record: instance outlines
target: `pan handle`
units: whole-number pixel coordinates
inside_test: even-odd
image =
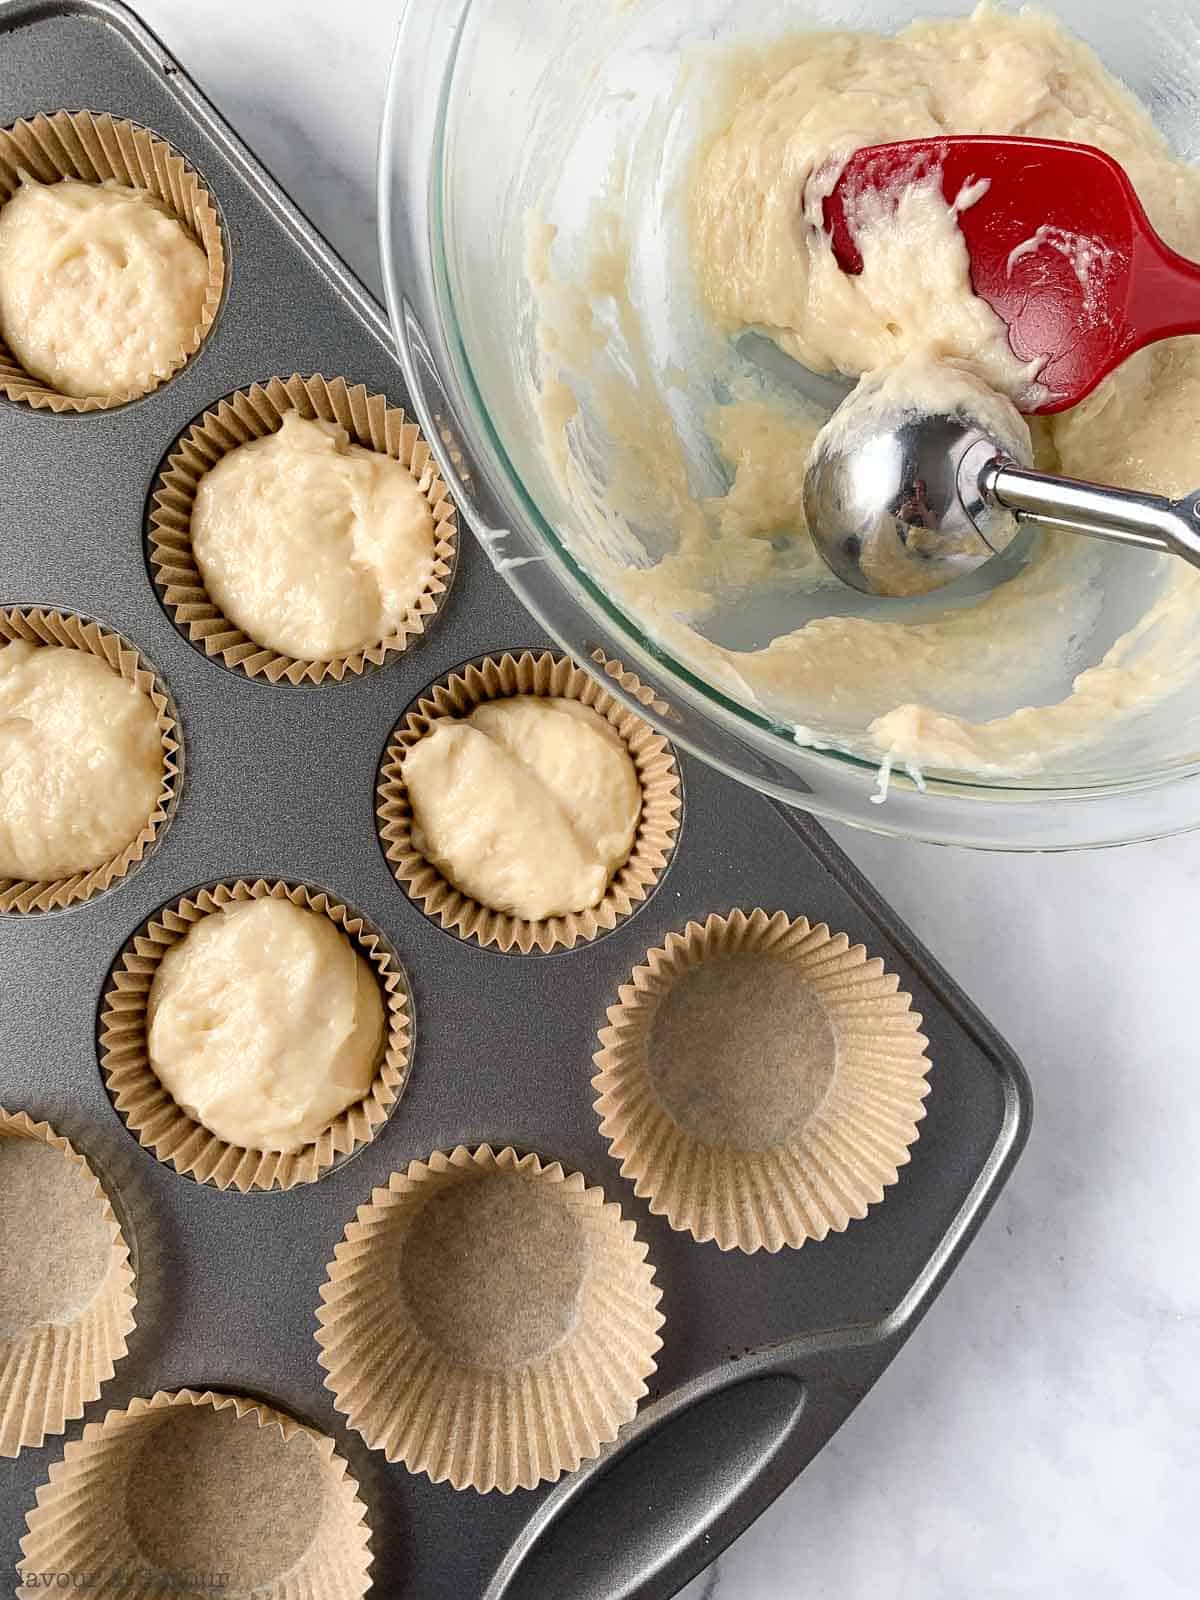
[[[894,1353],[894,1343],[866,1337],[821,1348],[819,1341],[805,1341],[804,1353],[773,1351],[728,1364],[646,1408],[606,1454],[551,1494],[505,1557],[483,1600],[543,1600],[546,1595],[570,1595],[573,1600],[667,1600],[739,1535],[803,1469],[847,1417]]]

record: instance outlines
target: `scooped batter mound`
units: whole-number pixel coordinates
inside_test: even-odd
[[[205,252],[151,194],[112,182],[93,183],[70,179],[46,185],[27,177],[0,211],[0,324],[5,340],[27,371],[65,395],[108,398],[145,391],[166,375],[185,349],[202,318],[208,274]]]
[[[982,7],[966,20],[915,24],[896,36],[814,32],[681,67],[664,161],[680,163],[656,188],[664,213],[655,221],[634,209],[636,152],[592,214],[590,246],[569,260],[551,202],[529,232],[529,275],[539,313],[540,407],[547,457],[576,516],[570,539],[608,588],[666,648],[739,700],[797,728],[798,741],[831,744],[882,763],[984,777],[1087,771],[1099,746],[1193,678],[1200,666],[1200,574],[1177,560],[1109,550],[1073,535],[1044,535],[1013,559],[996,588],[912,602],[861,602],[821,569],[803,523],[802,487],[809,446],[827,416],[732,355],[750,331],[819,374],[878,374],[902,362],[961,387],[963,368],[1017,406],[1036,404],[1036,370],[1013,356],[1003,323],[973,292],[957,213],[982,197],[974,189],[948,204],[929,181],[851,218],[865,270],[854,278],[839,271],[820,223],[820,205],[850,153],[863,145],[944,134],[996,133],[1056,138],[1098,145],[1125,166],[1155,226],[1178,251],[1200,257],[1200,173],[1176,160],[1142,108],[1087,49],[1047,17]],[[1200,484],[1200,340],[1173,340],[1136,356],[1073,412],[1032,422],[1036,459],[1045,469],[1179,497]],[[696,370],[668,371],[657,345],[646,234],[660,235],[674,258],[659,276],[691,292],[711,360],[705,407]],[[701,492],[707,461],[721,469],[720,493]],[[691,115],[704,126],[690,144],[678,131]],[[739,638],[740,618],[770,619]],[[597,439],[603,442],[607,470],[596,470]],[[619,339],[625,376],[610,354]]]

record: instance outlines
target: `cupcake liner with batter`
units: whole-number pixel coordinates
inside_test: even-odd
[[[107,396],[80,397],[64,395],[27,373],[0,338],[0,393],[10,399],[57,412],[95,412],[119,406],[154,390],[185,365],[206,338],[221,302],[226,270],[224,241],[215,203],[197,174],[171,146],[152,132],[130,121],[88,111],[60,112],[21,120],[0,132],[0,206],[10,199],[24,175],[46,184],[69,178],[98,183],[110,180],[149,193],[168,209],[206,253],[209,272],[200,319],[177,358],[158,372],[151,384]]]
[[[398,961],[375,928],[322,891],[302,885],[238,879],[195,890],[159,911],[128,942],[112,971],[103,997],[100,1021],[100,1062],[106,1086],[118,1112],[142,1145],[181,1174],[224,1190],[285,1190],[318,1180],[343,1158],[370,1141],[391,1114],[405,1089],[410,1061],[410,1017],[406,981]],[[162,956],[200,920],[227,905],[264,897],[287,898],[294,905],[328,917],[376,970],[385,1006],[387,1033],[383,1056],[367,1096],[341,1113],[316,1141],[295,1152],[260,1151],[226,1143],[187,1114],[174,1100],[153,1071],[148,1054],[147,1009],[151,986]]]
[[[370,1532],[357,1484],[332,1439],[257,1400],[229,1394],[183,1389],[138,1399],[86,1427],[39,1489],[21,1544],[19,1600],[46,1592],[46,1575],[71,1574],[75,1586],[117,1600],[148,1600],[169,1593],[218,1593],[232,1600],[360,1600],[370,1590]]]
[[[675,1229],[728,1249],[775,1251],[839,1232],[883,1198],[917,1137],[930,1066],[918,1015],[883,962],[821,924],[757,910],[692,923],[647,955],[608,1012],[593,1080],[601,1132],[634,1191]]]
[[[590,652],[590,659],[631,698],[646,709],[663,718],[678,724],[682,720],[673,707],[619,660],[610,657],[599,647]]]
[[[268,683],[320,683],[356,675],[398,653],[425,630],[443,602],[454,572],[458,532],[456,510],[423,435],[403,410],[341,378],[295,375],[237,392],[203,415],[175,446],[152,491],[148,533],[150,563],[161,598],[180,630],[209,656]],[[224,615],[208,593],[191,546],[191,518],[200,481],[222,457],[242,445],[275,432],[289,410],[307,418],[337,423],[359,445],[391,457],[410,471],[430,506],[436,535],[432,576],[395,632],[365,647],[324,659],[302,659],[278,652],[254,641]]]
[[[547,652],[508,653],[462,667],[428,689],[392,733],[381,767],[377,798],[379,829],[386,856],[398,881],[429,916],[460,937],[507,951],[570,949],[611,929],[645,900],[669,862],[680,823],[679,773],[669,743],[568,658]],[[479,704],[518,695],[534,695],[575,699],[604,717],[625,742],[642,788],[641,814],[629,857],[615,873],[602,900],[595,908],[533,921],[490,909],[462,892],[417,850],[413,838],[413,815],[403,776],[403,759],[439,717],[464,718]]]
[[[135,1280],[127,1242],[104,1189],[85,1159],[48,1124],[0,1109],[0,1457],[15,1457],[23,1448],[40,1446],[48,1435],[60,1434],[97,1397],[127,1351],[127,1339],[135,1324]],[[16,1153],[18,1142],[24,1152],[41,1151],[33,1166],[5,1174],[5,1154]]]
[[[96,622],[68,612],[20,606],[0,610],[0,650],[10,641],[69,647],[97,656],[148,696],[155,710],[163,756],[163,780],[155,807],[136,837],[119,853],[97,867],[56,880],[0,878],[0,914],[41,912],[79,903],[110,887],[140,862],[165,829],[175,809],[182,783],[183,743],[175,709],[162,682],[135,647],[118,634]]]
[[[593,1458],[635,1414],[661,1345],[660,1291],[633,1222],[577,1173],[485,1145],[413,1162],[361,1206],[338,1247],[321,1291],[317,1339],[335,1405],[373,1449],[453,1488],[505,1492],[551,1480]]]

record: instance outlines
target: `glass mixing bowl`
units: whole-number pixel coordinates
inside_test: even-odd
[[[1032,779],[979,781],[957,774],[893,775],[885,804],[877,804],[878,762],[798,742],[796,726],[767,715],[753,695],[708,675],[657,639],[597,581],[544,452],[528,376],[537,359],[537,331],[526,273],[526,212],[551,181],[564,219],[585,212],[617,151],[659,119],[663,138],[673,137],[664,112],[684,47],[699,42],[758,42],[805,28],[855,27],[890,33],[920,16],[962,16],[961,0],[789,0],[434,0],[408,0],[402,12],[381,139],[380,184],[381,249],[388,304],[414,406],[458,502],[494,564],[546,631],[598,675],[619,662],[652,694],[637,706],[675,742],[759,791],[817,814],[888,833],[986,848],[1055,850],[1162,836],[1200,823],[1200,683],[1136,718],[1074,769],[1061,767]],[[1055,0],[1048,8],[1135,91],[1182,158],[1200,158],[1200,15],[1193,0]],[[1104,546],[1097,643],[1071,670],[1089,665],[1128,623],[1129,598],[1148,571],[1142,554]],[[748,617],[741,632],[755,646],[783,629],[778,618]],[[670,285],[642,283],[669,311]],[[1071,673],[1045,688],[1047,701],[1064,693]]]

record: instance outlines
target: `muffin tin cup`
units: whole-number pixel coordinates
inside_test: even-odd
[[[321,1291],[317,1339],[335,1405],[370,1446],[432,1480],[482,1492],[529,1488],[593,1459],[635,1414],[661,1345],[660,1291],[634,1224],[578,1173],[566,1175],[560,1164],[483,1145],[414,1162],[375,1192],[347,1228]]]
[[[930,1066],[919,1016],[882,962],[824,925],[758,910],[690,923],[647,955],[608,1011],[593,1081],[601,1133],[637,1193],[676,1230],[727,1249],[776,1251],[841,1231],[884,1197],[918,1136]],[[813,1022],[811,1034],[787,1033],[810,1057],[794,1088],[771,1083],[771,1064],[749,1047],[718,1076],[716,1094],[706,1101],[700,1073],[696,1098],[689,1102],[687,1078],[665,1093],[655,1067],[655,1031],[665,1002],[676,986],[710,963],[740,957],[786,964],[809,991]],[[695,998],[678,1012],[695,1027]],[[729,1087],[745,1111],[740,1118]],[[708,1040],[689,1040],[693,1052]]]
[[[407,985],[401,966],[380,933],[359,916],[321,890],[280,881],[236,879],[193,891],[160,910],[128,942],[114,967],[103,995],[99,1024],[100,1065],[108,1091],[121,1118],[143,1147],[181,1174],[224,1190],[285,1191],[317,1180],[372,1139],[392,1113],[405,1089],[410,1062],[410,1019]],[[252,1150],[225,1142],[188,1115],[174,1100],[153,1071],[148,1054],[147,1009],[151,987],[162,956],[200,920],[228,905],[266,897],[289,900],[292,904],[328,917],[376,970],[387,1014],[387,1034],[383,1057],[367,1095],[344,1111],[315,1142],[291,1153]]]
[[[108,1267],[98,1275],[98,1287],[80,1310],[66,1322],[40,1323],[13,1338],[0,1338],[0,1457],[15,1457],[23,1448],[40,1446],[48,1436],[63,1433],[68,1422],[81,1416],[86,1405],[97,1398],[127,1350],[127,1340],[135,1325],[135,1276],[128,1246],[104,1188],[84,1158],[46,1122],[34,1122],[26,1113],[0,1110],[0,1141],[30,1140],[54,1150],[86,1186],[94,1200],[100,1234],[109,1234]],[[3,1200],[7,1229],[19,1226],[19,1195]],[[29,1217],[30,1230],[40,1227],[52,1232],[63,1225],[61,1216]],[[50,1268],[30,1254],[28,1269],[45,1274]],[[72,1285],[62,1285],[69,1299]]]
[[[316,684],[360,674],[404,650],[430,623],[445,599],[455,568],[458,531],[456,510],[426,441],[404,411],[361,385],[350,386],[345,379],[295,375],[238,391],[201,416],[173,448],[152,489],[147,537],[150,565],[162,602],[182,633],[199,648],[228,667],[269,683]],[[275,433],[289,411],[340,425],[355,443],[395,459],[410,472],[430,505],[435,533],[434,566],[428,582],[395,632],[362,648],[325,659],[301,659],[272,650],[252,640],[221,612],[208,593],[192,549],[191,520],[200,479],[223,457],[243,444]]]
[[[226,275],[225,247],[215,202],[197,174],[167,142],[134,122],[88,111],[63,111],[21,120],[0,132],[0,206],[12,196],[24,175],[46,184],[70,178],[96,183],[111,181],[152,194],[185,228],[207,255],[208,277],[200,319],[175,359],[155,374],[153,383],[107,396],[74,397],[60,393],[27,372],[0,338],[0,393],[12,400],[55,412],[86,413],[112,409],[153,391],[187,363],[200,347],[214,323],[221,301]]]
[[[255,1399],[187,1388],[138,1399],[85,1428],[39,1489],[21,1542],[19,1598],[43,1594],[46,1574],[72,1574],[75,1585],[131,1600],[169,1593],[218,1593],[237,1600],[360,1600],[370,1589],[370,1532],[356,1482],[330,1438]]]
[[[19,606],[0,610],[0,649],[12,640],[73,648],[96,656],[149,697],[155,711],[163,755],[162,783],[155,807],[138,834],[122,851],[94,868],[55,880],[0,878],[0,914],[44,912],[83,902],[113,885],[140,862],[165,829],[175,809],[182,781],[183,742],[176,711],[161,680],[132,644],[108,627],[70,612]]]
[[[382,761],[377,796],[377,817],[382,845],[397,881],[431,918],[462,938],[506,952],[568,950],[614,928],[647,898],[669,863],[679,827],[681,805],[679,772],[669,743],[566,656],[525,651],[518,656],[507,653],[464,666],[429,688],[393,731]],[[459,890],[417,850],[413,837],[413,815],[403,776],[403,759],[439,717],[462,718],[482,703],[518,695],[534,695],[575,699],[604,717],[625,743],[642,788],[641,814],[629,857],[613,877],[602,900],[595,908],[534,921],[490,909]]]

